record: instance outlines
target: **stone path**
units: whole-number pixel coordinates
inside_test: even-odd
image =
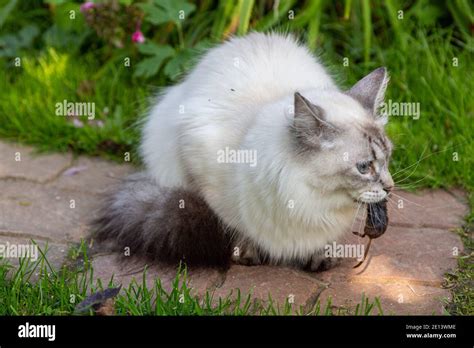
[[[319,299],[324,304],[331,297],[333,310],[352,310],[361,299],[363,293],[371,299],[378,295],[385,314],[443,314],[443,300],[450,298],[450,291],[443,288],[443,274],[456,268],[457,263],[456,256],[464,250],[461,240],[452,230],[462,224],[462,217],[468,213],[465,195],[461,190],[435,190],[416,193],[397,192],[389,212],[390,226],[384,236],[373,241],[368,260],[359,268],[353,270],[356,260],[346,258],[341,265],[327,272],[314,274],[283,267],[260,266],[256,267],[233,266],[226,274],[213,270],[189,270],[189,280],[194,292],[199,295],[208,290],[214,291],[214,296],[225,296],[238,287],[244,294],[252,291],[253,296],[267,301],[269,293],[276,302],[283,303],[287,300],[308,309]],[[26,244],[33,238],[41,247],[48,243],[50,260],[57,268],[65,261],[69,246],[80,241],[87,233],[87,221],[94,216],[101,194],[119,178],[134,170],[131,166],[112,163],[104,160],[81,157],[75,159],[70,155],[35,155],[29,147],[0,142],[0,244]],[[118,263],[115,254],[96,254],[93,259],[95,276],[107,282],[113,274],[115,281],[126,286],[134,277],[141,282],[143,265],[137,264],[125,265]],[[175,275],[175,269],[154,264],[148,271],[147,280],[149,285],[158,276],[167,289]],[[345,242],[366,244],[367,240],[348,235]]]

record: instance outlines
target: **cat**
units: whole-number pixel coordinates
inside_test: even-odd
[[[384,200],[394,185],[388,167],[393,146],[383,130],[388,117],[378,114],[389,79],[386,68],[378,68],[363,78],[347,91],[339,89],[329,74],[307,48],[288,35],[252,33],[244,37],[233,38],[207,52],[182,82],[167,89],[152,108],[144,124],[140,148],[146,170],[128,179],[109,196],[94,225],[95,237],[101,241],[112,241],[117,251],[129,245],[132,253],[147,255],[157,260],[229,267],[230,261],[250,265],[264,262],[274,264],[295,264],[311,271],[325,270],[334,263],[323,255],[324,246],[336,240],[349,231],[359,203],[374,203]],[[256,154],[256,161],[248,164],[248,156],[236,156],[239,152]],[[233,154],[224,161],[218,159],[224,150]]]

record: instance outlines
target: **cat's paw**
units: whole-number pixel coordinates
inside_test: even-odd
[[[326,271],[334,267],[338,264],[339,264],[341,260],[340,258],[332,257],[326,257],[323,253],[318,251],[318,252],[314,253],[310,259],[307,263],[304,268],[306,271],[313,272],[321,272]]]
[[[261,265],[262,261],[258,249],[251,244],[247,242],[242,242],[244,243],[239,243],[234,246],[232,252],[232,256],[231,258],[234,263],[242,265],[249,266]]]

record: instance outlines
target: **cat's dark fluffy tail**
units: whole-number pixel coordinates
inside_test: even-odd
[[[99,242],[104,242],[114,250],[123,253],[129,249],[130,255],[155,261],[170,263],[178,263],[182,261],[189,265],[228,268],[230,264],[231,248],[230,239],[219,219],[203,199],[196,193],[180,189],[172,189],[160,187],[144,173],[137,173],[129,177],[106,197],[98,216],[92,223],[92,238]]]

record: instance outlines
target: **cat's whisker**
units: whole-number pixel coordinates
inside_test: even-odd
[[[401,183],[405,181],[413,174],[415,173],[413,171],[410,175],[398,181],[395,181],[395,185],[399,185]],[[428,174],[424,176],[424,177],[420,179],[415,182],[411,183],[407,183],[408,185],[410,184],[417,183],[421,181],[431,175],[431,173]]]
[[[424,187],[423,184],[419,184],[417,185],[413,185],[399,186],[395,186],[394,188],[399,191],[406,190],[410,190],[419,188],[423,188]]]
[[[389,198],[388,203],[389,201],[389,203],[393,209],[393,213],[394,211],[397,215],[403,222],[410,223],[410,220],[405,216],[403,214],[400,210],[398,206],[397,202],[394,201],[393,198]]]
[[[406,222],[409,222],[407,218],[400,212],[398,208],[398,205],[395,201],[394,202],[392,198],[388,197],[387,198],[388,205],[392,207],[394,212],[396,212],[397,216],[399,217]]]
[[[374,220],[374,215],[377,215],[373,213],[373,208],[372,204],[370,204],[368,205],[370,213],[370,218],[372,226],[375,226],[378,221],[379,220],[375,221]],[[376,218],[377,220],[377,217]]]
[[[436,151],[429,154],[424,157],[420,158],[419,160],[412,164],[404,168],[399,170],[391,175],[394,177],[398,174],[405,171],[414,166],[420,163],[421,161],[426,159],[434,155],[436,155],[447,151],[455,147],[456,146],[460,146],[464,143],[460,143],[452,146],[450,146],[442,150]],[[425,151],[425,149],[422,154],[422,156]],[[464,144],[466,142],[465,140]]]
[[[400,184],[401,181],[397,182],[396,180],[394,183],[394,189],[402,189],[416,187],[424,185],[422,184],[418,184],[427,178],[429,178],[431,177],[431,173],[427,174],[418,180],[412,182],[408,182],[404,184]],[[419,185],[416,185],[417,184]]]
[[[398,197],[403,200],[415,205],[425,208],[427,207],[420,204],[414,202],[393,192],[390,192],[397,197]]]
[[[419,206],[432,212],[432,211],[440,209],[444,209],[449,207],[452,205],[446,204],[448,205],[434,206],[429,206],[431,207],[424,206],[414,202],[410,201],[407,199],[401,196],[396,195],[399,197],[404,200],[408,201],[408,202]],[[398,204],[392,199],[388,198],[390,202],[394,203],[396,205]]]
[[[362,218],[359,223],[359,226],[357,231],[358,235],[357,235],[359,239],[361,238],[362,234],[362,230],[363,224],[366,218],[367,210],[368,209],[364,209]],[[366,205],[364,202],[364,207],[366,207]]]
[[[424,184],[420,182],[422,181],[422,179],[421,179],[417,181],[412,183],[408,183],[403,185],[399,185],[395,184],[394,189],[397,190],[401,191],[404,190],[417,187],[420,187]]]
[[[398,208],[398,203],[393,199],[394,198],[389,196],[391,195],[387,196],[387,200],[390,205],[391,203],[391,206],[395,208],[395,207]],[[392,194],[391,192],[390,194]]]
[[[405,180],[405,179],[398,181],[396,181],[394,182],[395,186],[400,187],[407,186],[411,186],[409,185],[415,184],[422,181],[423,180],[432,175],[431,174],[432,173],[427,174],[423,177],[414,182],[403,184],[405,185],[398,185]]]
[[[395,183],[394,189],[397,190],[404,190],[417,188],[423,186],[423,183],[419,183],[421,182],[425,179],[431,175],[429,174],[424,177],[412,183],[408,183],[403,185],[399,185]]]
[[[398,191],[403,191],[412,190],[418,188],[422,188],[424,187],[423,183],[418,183],[420,184],[410,184],[399,186],[394,186],[394,190],[395,189]]]
[[[357,218],[360,208],[363,203],[361,202],[359,202],[357,208],[357,209],[352,222],[351,224],[351,228],[350,229],[352,230],[354,224]]]
[[[392,177],[396,178],[394,177],[398,176],[396,175],[407,170],[414,166],[415,166],[415,168],[409,175],[409,176],[404,179],[404,180],[409,177],[415,172],[418,167],[420,162],[430,156],[423,158],[423,156],[426,151],[428,147],[428,144],[423,151],[420,157],[416,162],[409,166],[403,169],[396,172],[397,173],[392,174]]]
[[[399,216],[404,216],[397,210],[399,210],[398,206],[399,202],[395,201],[393,197],[387,197],[387,200],[391,207],[396,211]]]

